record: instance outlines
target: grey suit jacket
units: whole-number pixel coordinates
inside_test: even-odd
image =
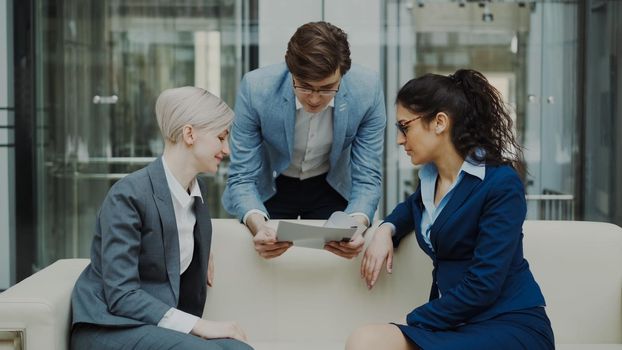
[[[180,286],[180,263],[178,234],[172,200],[161,159],[160,157],[146,167],[131,174],[115,183],[107,194],[98,215],[91,251],[91,262],[78,278],[72,294],[72,324],[83,323],[112,326],[127,326],[147,324],[156,325],[170,308],[178,306]],[[191,313],[200,316],[206,299],[207,267],[210,248],[212,227],[207,205],[196,199],[195,208],[197,223],[195,229],[195,254],[199,254],[200,267],[194,270],[193,285],[199,286],[196,297],[200,302]],[[205,185],[198,179],[202,194],[205,199]]]

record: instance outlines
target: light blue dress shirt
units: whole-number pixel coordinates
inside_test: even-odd
[[[436,167],[433,163],[428,163],[423,166],[419,172],[422,200],[424,205],[424,209],[422,214],[421,229],[422,237],[430,249],[434,252],[430,239],[431,227],[453,195],[453,190],[461,181],[466,174],[478,177],[481,181],[485,179],[485,163],[477,164],[469,157],[463,163],[461,167],[456,181],[452,184],[447,192],[440,201],[437,208],[434,203],[436,183],[438,175],[438,171]]]

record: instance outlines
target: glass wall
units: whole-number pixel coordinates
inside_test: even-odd
[[[620,180],[622,173],[622,96],[622,2],[614,1],[588,0],[585,7],[587,37],[599,39],[587,40],[586,60],[585,97],[586,98],[585,121],[581,128],[585,133],[585,143],[582,148],[584,153],[584,190],[583,208],[586,220],[613,222],[622,226],[622,187]]]
[[[13,17],[11,1],[0,0],[0,136],[0,194],[0,251],[0,292],[15,283],[15,261],[16,256],[15,249],[15,211],[15,197],[16,193],[15,186],[15,125],[13,89],[13,73],[12,68],[13,58],[12,21]]]
[[[304,21],[327,19],[349,31],[355,61],[379,70],[384,79],[389,121],[386,136],[383,202],[379,211],[380,218],[416,189],[417,170],[396,143],[394,97],[405,81],[428,72],[447,74],[464,67],[482,71],[501,92],[512,111],[518,138],[525,148],[526,180],[530,218],[583,218],[622,223],[622,187],[616,183],[622,168],[617,160],[622,152],[622,138],[620,76],[622,25],[622,3],[597,0],[532,1],[374,0],[370,10],[349,16],[341,0],[304,3],[315,10],[298,12],[297,16],[274,21],[291,7],[302,8],[297,4],[254,0],[206,0],[174,1],[104,0],[99,2],[71,0],[34,1],[36,95],[36,217],[32,218],[37,232],[35,269],[63,257],[87,256],[97,211],[109,187],[119,178],[146,165],[163,151],[153,111],[158,92],[170,87],[194,84],[212,91],[233,106],[238,83],[243,73],[257,67],[261,48],[265,64],[281,59],[285,48],[284,40]],[[227,217],[219,202],[228,169],[224,163],[219,174],[209,178],[209,202],[213,217]],[[582,53],[579,32],[592,39]],[[584,15],[586,27],[580,27]],[[263,11],[262,23],[257,13]]]
[[[576,98],[578,35],[577,1],[553,2],[534,2],[516,1],[476,3],[446,0],[429,1],[406,1],[394,16],[399,25],[394,29],[397,40],[388,39],[388,52],[392,52],[391,44],[396,43],[397,70],[390,70],[387,78],[389,86],[400,86],[409,79],[427,73],[449,74],[461,68],[471,68],[482,72],[501,93],[511,111],[519,143],[525,147],[526,172],[523,176],[527,185],[529,218],[549,218],[570,219],[574,214],[575,168],[578,152]],[[389,123],[387,142],[387,173],[391,167],[396,167],[394,192],[387,195],[389,209],[414,191],[418,183],[417,169],[395,144],[395,128]],[[390,103],[395,93],[388,93]],[[394,117],[390,107],[390,117]]]
[[[97,210],[112,183],[125,175],[146,165],[162,152],[163,146],[154,114],[154,104],[159,93],[167,88],[189,85],[200,86],[222,97],[229,104],[233,106],[237,86],[242,74],[250,69],[253,25],[253,1],[239,0],[211,0],[146,2],[137,0],[69,1],[47,0],[36,2],[37,102],[37,237],[37,266],[45,266],[58,258],[88,255]],[[214,217],[224,217],[220,202],[227,167],[225,163],[218,175],[209,178],[208,201]]]

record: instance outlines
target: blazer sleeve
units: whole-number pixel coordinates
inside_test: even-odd
[[[130,182],[121,180],[113,187],[104,201],[99,216],[102,243],[101,250],[101,269],[105,299],[110,313],[143,322],[147,324],[156,325],[171,306],[164,303],[141,289],[141,282],[138,268],[141,249],[141,232],[142,224],[140,202],[132,193],[137,193]]]
[[[522,226],[526,213],[526,205],[523,186],[517,175],[513,172],[508,176],[500,176],[489,193],[480,218],[478,227],[479,233],[471,264],[460,283],[444,293],[440,298],[432,300],[425,304],[413,310],[407,317],[407,324],[434,330],[445,330],[462,324],[485,310],[493,304],[500,294],[516,250],[522,236]]]
[[[352,143],[351,158],[352,189],[348,205],[344,212],[350,213],[359,212],[366,213],[371,221],[379,201],[381,192],[382,176],[381,172],[384,136],[386,121],[385,101],[380,80],[377,75],[374,81],[374,99],[372,105],[367,111]]]
[[[260,198],[256,183],[260,174],[262,165],[262,143],[263,139],[259,117],[252,107],[251,94],[251,87],[246,75],[240,85],[235,105],[235,117],[232,124],[230,137],[231,159],[226,189],[222,199],[223,205],[228,212],[236,216],[241,220],[246,213],[254,208],[268,213]]]
[[[390,223],[395,226],[395,231],[392,238],[394,247],[397,247],[402,239],[409,234],[415,229],[415,225],[413,207],[415,199],[418,195],[419,191],[415,191],[417,192],[408,197],[405,201],[398,204],[391,214],[384,219],[384,222]]]

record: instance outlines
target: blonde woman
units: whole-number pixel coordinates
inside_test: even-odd
[[[202,349],[212,350],[226,349],[237,350],[252,349],[244,342],[247,338],[237,323],[209,321],[201,318],[206,298],[207,285],[211,285],[213,274],[210,253],[212,227],[205,196],[206,186],[197,175],[202,172],[215,173],[224,157],[229,154],[228,129],[233,117],[232,111],[221,99],[202,89],[194,87],[182,87],[163,91],[156,102],[156,118],[165,143],[164,154],[146,167],[127,176],[114,184],[104,200],[97,218],[91,253],[91,263],[83,272],[76,283],[72,297],[73,323],[71,349]]]

